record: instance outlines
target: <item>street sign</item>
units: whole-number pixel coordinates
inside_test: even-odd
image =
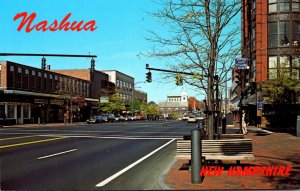
[[[100,97],[100,103],[109,103],[109,97],[107,96],[104,96]]]
[[[237,58],[235,59],[236,69],[241,70],[249,69],[248,68],[248,59],[246,58]]]
[[[263,102],[262,101],[258,101],[257,104],[257,109],[259,110],[263,110]]]

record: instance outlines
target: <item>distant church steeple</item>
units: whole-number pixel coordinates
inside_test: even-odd
[[[187,94],[185,88],[185,87],[182,88],[181,97],[181,102],[187,102]]]

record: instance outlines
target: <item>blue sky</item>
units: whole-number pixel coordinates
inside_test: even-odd
[[[137,54],[149,50],[154,45],[144,39],[147,34],[147,29],[153,29],[157,31],[163,31],[163,27],[151,16],[147,13],[161,8],[150,0],[79,0],[75,1],[67,0],[0,0],[0,52],[5,53],[38,53],[61,54],[90,54],[97,55],[96,62],[96,69],[101,70],[118,70],[135,78],[135,82],[145,81],[146,77],[145,63],[149,63],[151,67],[162,68],[168,68],[164,62],[143,57],[138,57]],[[70,12],[72,15],[69,21],[86,21],[95,20],[97,28],[94,32],[86,31],[75,32],[71,31],[42,32],[40,31],[34,31],[26,33],[24,28],[20,33],[17,29],[20,23],[21,19],[14,21],[15,14],[26,11],[29,14],[35,12],[37,16],[34,23],[46,20],[51,24],[54,19],[61,20]],[[181,88],[176,86],[175,82],[171,83],[161,82],[162,73],[157,72],[152,72],[153,83],[140,83],[136,85],[139,89],[148,93],[148,100],[157,102],[166,100],[167,94],[173,93],[180,94]],[[51,69],[82,69],[90,67],[90,60],[86,58],[63,58],[47,57],[47,64],[51,64]],[[39,68],[41,64],[41,57],[0,57],[0,60],[8,60]],[[187,85],[188,96],[196,96],[199,100],[204,98],[197,92],[193,92]]]

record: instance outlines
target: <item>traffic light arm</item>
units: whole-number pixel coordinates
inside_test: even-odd
[[[206,75],[200,75],[196,73],[182,72],[169,70],[163,69],[152,68],[148,67],[150,65],[146,64],[146,69],[150,70],[149,71],[151,70],[165,72],[172,73],[181,74],[193,76],[197,75],[195,76],[206,77],[210,77]]]

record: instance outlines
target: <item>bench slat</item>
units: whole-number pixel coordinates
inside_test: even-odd
[[[222,140],[202,140],[202,156],[207,160],[254,160],[252,145],[252,139],[224,139]],[[179,159],[191,159],[191,140],[177,140],[177,153],[176,158]]]

